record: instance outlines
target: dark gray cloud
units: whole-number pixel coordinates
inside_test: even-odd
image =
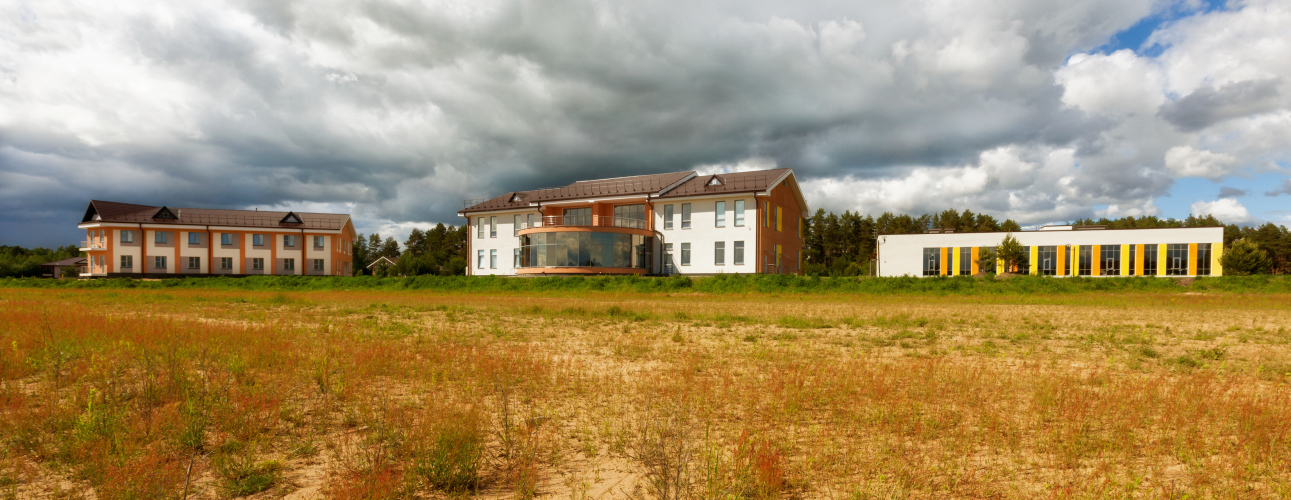
[[[1278,196],[1286,194],[1291,196],[1291,180],[1284,181],[1282,186],[1276,189],[1265,192],[1265,196],[1272,197]]]
[[[1226,186],[1222,186],[1219,192],[1218,198],[1238,198],[1246,196],[1248,193],[1248,191],[1232,187]]]
[[[1159,115],[1182,130],[1193,131],[1202,129],[1228,119],[1256,114],[1277,109],[1281,101],[1278,87],[1280,82],[1274,78],[1267,80],[1245,81],[1231,83],[1217,88],[1213,86],[1202,87],[1182,98],[1164,105],[1160,108]]]
[[[53,227],[70,227],[88,199],[226,207],[302,207],[352,211],[363,231],[417,222],[453,221],[463,199],[590,178],[733,165],[751,160],[792,168],[825,193],[833,183],[886,182],[888,195],[865,198],[865,209],[940,210],[949,199],[968,208],[998,210],[1031,222],[1090,215],[1095,204],[1139,205],[1166,192],[1173,180],[1159,168],[1163,146],[1125,154],[1124,120],[1072,105],[1054,74],[1071,54],[1094,49],[1151,12],[1151,0],[908,2],[801,3],[760,1],[666,2],[487,0],[430,2],[314,2],[238,0],[228,4],[142,2],[136,9],[121,9],[102,3],[69,10],[56,1],[0,9],[11,28],[0,35],[0,136],[0,223],[7,228],[39,220]],[[1196,125],[1256,101],[1265,90],[1228,85],[1209,97],[1195,92],[1162,110],[1162,116]],[[71,227],[22,242],[52,244],[75,237]],[[825,194],[813,205],[838,210],[861,207]],[[937,178],[956,176],[973,190],[937,184]],[[1163,144],[1179,139],[1165,134],[1153,140]]]

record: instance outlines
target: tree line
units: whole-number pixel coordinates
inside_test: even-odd
[[[468,263],[467,248],[468,226],[445,225],[441,223],[426,231],[414,227],[407,240],[403,242],[402,251],[399,243],[391,237],[382,238],[377,232],[367,236],[359,234],[353,244],[352,255],[355,275],[402,276],[433,275],[464,275]],[[368,267],[382,257],[395,261],[394,265],[379,264]]]
[[[42,275],[40,264],[79,256],[83,256],[75,245],[68,245],[52,249],[38,247],[29,249],[18,246],[0,245],[0,277],[32,277]]]
[[[886,212],[878,217],[848,211],[838,214],[819,209],[805,221],[803,274],[827,276],[855,276],[871,274],[871,267],[877,256],[877,236],[884,234],[918,234],[938,230],[952,230],[956,232],[1008,232],[1021,231],[1020,224],[1010,219],[1000,221],[990,215],[949,209],[939,213],[916,216]],[[1232,274],[1255,273],[1291,274],[1291,236],[1286,227],[1268,223],[1258,226],[1239,226],[1235,224],[1225,224],[1214,216],[1188,216],[1184,219],[1161,218],[1154,216],[1072,220],[1071,225],[1098,225],[1113,229],[1129,229],[1187,227],[1224,227],[1224,245],[1227,250],[1234,250],[1233,246],[1240,241],[1234,261],[1242,256],[1244,264],[1232,268]]]

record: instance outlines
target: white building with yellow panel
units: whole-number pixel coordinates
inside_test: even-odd
[[[1185,277],[1222,275],[1223,227],[1128,229],[1106,229],[1101,226],[1045,226],[1035,231],[969,233],[935,232],[920,234],[891,234],[878,236],[878,275],[883,276],[948,276],[971,275],[980,272],[1004,272],[1000,260],[986,261],[980,258],[984,249],[995,250],[1009,233],[1023,246],[1027,259],[1020,267],[1009,271],[1024,274],[1056,276],[1162,276]]]

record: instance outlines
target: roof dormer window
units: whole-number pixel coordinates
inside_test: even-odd
[[[155,219],[179,219],[168,207],[164,206],[154,214],[152,218]]]
[[[302,223],[300,217],[293,212],[289,212],[279,223],[298,224]]]
[[[723,185],[723,184],[720,178],[715,175],[707,182],[707,186],[718,186]]]

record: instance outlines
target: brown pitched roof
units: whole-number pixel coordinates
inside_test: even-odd
[[[463,213],[525,208],[531,203],[571,199],[656,194],[663,192],[658,198],[672,198],[713,194],[765,191],[775,182],[792,170],[787,168],[758,171],[699,176],[693,171],[689,171],[582,181],[558,188],[511,192],[483,201],[469,202]]]
[[[104,222],[191,225],[212,225],[242,227],[275,228],[297,228],[321,230],[341,230],[349,219],[349,214],[308,213],[304,212],[261,211],[163,207],[131,204],[96,200],[91,200],[82,222],[93,222],[96,216]],[[169,208],[178,218],[154,218],[162,208]],[[300,218],[301,223],[282,222],[289,213],[294,213]]]
[[[792,170],[787,168],[697,176],[662,195],[658,198],[671,198],[729,193],[756,192],[765,191],[776,181]]]

